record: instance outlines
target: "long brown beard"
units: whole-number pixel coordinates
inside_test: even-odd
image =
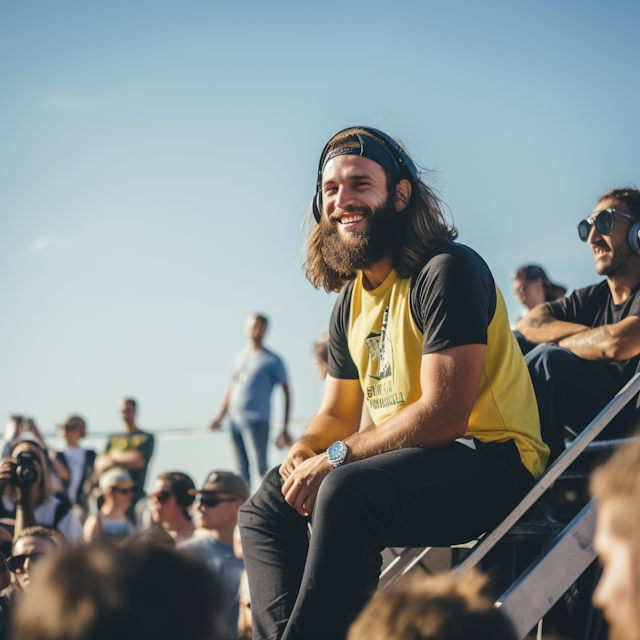
[[[351,278],[359,271],[370,267],[392,252],[399,227],[398,214],[395,209],[394,200],[390,195],[385,203],[373,211],[368,206],[350,207],[345,210],[336,210],[330,219],[326,214],[322,216],[319,227],[318,247],[324,261],[330,269],[344,277]],[[339,216],[345,211],[352,213],[361,213],[367,215],[367,229],[360,232],[349,232],[343,235],[339,230]]]

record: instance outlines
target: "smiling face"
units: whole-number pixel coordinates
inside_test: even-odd
[[[614,214],[614,227],[610,234],[604,235],[599,233],[593,224],[588,239],[591,245],[594,256],[596,272],[600,275],[610,276],[615,274],[620,268],[625,266],[629,260],[637,258],[627,240],[629,229],[633,221],[625,217]],[[593,212],[592,217],[599,211],[610,208],[625,213],[629,213],[627,205],[619,200],[610,198],[600,201]]]
[[[614,533],[611,526],[612,514],[610,505],[605,501],[599,505],[596,533],[594,539],[594,548],[598,555],[602,568],[602,575],[593,596],[593,604],[602,610],[610,626],[610,640],[640,640],[640,561],[634,556],[628,542]]]
[[[324,260],[335,272],[350,276],[375,264],[391,253],[398,225],[397,215],[407,206],[410,196],[410,183],[402,179],[391,195],[388,191],[387,177],[382,167],[370,159],[360,156],[345,155],[334,158],[327,163],[323,175],[322,193],[323,213],[319,227],[321,251]],[[404,197],[398,197],[398,193],[402,193]]]

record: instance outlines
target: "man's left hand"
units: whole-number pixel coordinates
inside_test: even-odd
[[[286,502],[292,506],[300,515],[307,517],[312,513],[318,491],[323,480],[334,467],[327,461],[326,454],[321,454],[308,459],[295,468],[283,484],[282,491]]]

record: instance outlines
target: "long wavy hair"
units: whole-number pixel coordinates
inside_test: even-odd
[[[457,238],[458,233],[453,221],[447,219],[444,203],[438,196],[424,181],[422,174],[418,183],[412,183],[412,193],[409,203],[405,209],[397,214],[397,224],[394,236],[390,240],[390,251],[392,264],[400,278],[410,278],[419,272],[429,254],[439,245]],[[303,266],[308,279],[315,288],[323,288],[327,291],[339,291],[346,283],[355,278],[356,274],[341,274],[330,267],[323,258],[321,250],[320,227],[308,209],[307,218],[309,226],[309,234],[304,249],[306,256]],[[372,137],[370,133],[362,129],[354,128],[339,134],[330,144],[328,152],[348,146],[360,147],[356,133]],[[386,175],[387,193],[392,195],[395,191],[400,179],[383,169]]]

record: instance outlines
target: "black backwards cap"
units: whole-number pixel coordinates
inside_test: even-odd
[[[405,178],[415,185],[419,180],[418,170],[415,164],[398,143],[392,138],[383,132],[372,127],[349,127],[340,131],[331,138],[324,148],[319,162],[315,197],[313,201],[313,212],[315,219],[319,224],[322,214],[322,203],[321,199],[322,187],[322,176],[327,163],[333,158],[343,155],[359,155],[372,160],[377,163],[390,173],[400,179]],[[352,132],[358,140],[361,146],[346,146],[327,153],[330,144],[339,134],[352,129],[361,129],[367,134]]]

